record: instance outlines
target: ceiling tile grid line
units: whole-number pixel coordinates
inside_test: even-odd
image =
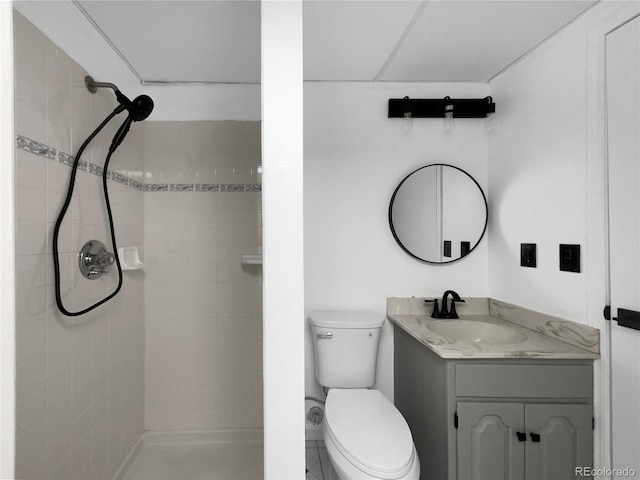
[[[601,0],[410,0],[402,2],[387,0],[367,2],[351,0],[305,0],[304,5],[305,81],[432,82],[490,82],[556,36]],[[124,2],[72,0],[73,4],[114,54],[143,86],[237,85],[260,85],[259,2],[224,0],[208,1]]]
[[[95,29],[103,38],[105,41],[113,50],[116,54],[130,70],[139,80],[141,84],[144,83],[142,77],[136,70],[133,66],[123,54],[115,45],[111,40],[107,34],[103,31],[97,23],[91,16],[80,4],[77,0],[72,0],[72,2],[91,24]]]
[[[381,76],[382,76],[404,43],[407,37],[411,32],[422,15],[430,0],[423,0],[417,9],[414,15],[411,19],[402,33],[393,49],[372,81],[379,81]]]
[[[519,63],[547,43],[560,34],[576,21],[585,15],[598,4],[604,0],[597,0],[589,6],[550,35],[545,38],[500,70],[487,80],[487,83],[491,83],[495,79]]]

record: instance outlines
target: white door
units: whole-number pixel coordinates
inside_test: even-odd
[[[634,312],[640,312],[640,17],[636,17],[606,35],[606,82],[609,197],[609,260],[611,315],[619,320],[611,323],[612,438],[613,468],[631,467],[640,475],[640,331],[620,325],[629,317],[629,324],[640,326],[640,313],[636,324]]]

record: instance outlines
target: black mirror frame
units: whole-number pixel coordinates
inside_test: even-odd
[[[468,173],[464,170],[453,165],[441,163],[436,163],[423,166],[409,173],[398,185],[394,191],[389,204],[388,217],[389,225],[393,236],[398,244],[407,254],[416,259],[425,263],[436,265],[440,265],[449,264],[460,260],[468,256],[479,244],[482,240],[487,230],[489,214],[487,198],[483,190],[477,181]],[[397,236],[393,223],[392,214],[393,206],[396,195],[403,184],[411,175],[425,168],[431,167],[433,166],[444,166],[453,168],[468,176],[475,184],[478,188],[484,201],[485,211],[485,224],[481,234],[477,242],[470,248],[469,252],[465,255],[452,260],[437,262],[426,260],[414,254],[406,248]]]

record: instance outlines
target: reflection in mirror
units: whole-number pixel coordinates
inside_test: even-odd
[[[468,173],[454,166],[442,164],[433,164],[417,169],[402,180],[393,194],[389,208],[389,220],[392,233],[399,245],[410,255],[422,261],[430,263],[449,263],[460,259],[472,251],[481,240],[486,230],[488,214],[486,198],[480,186]]]

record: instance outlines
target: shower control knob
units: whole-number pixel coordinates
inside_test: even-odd
[[[95,279],[99,277],[104,273],[108,273],[107,267],[113,264],[115,260],[115,255],[112,253],[107,251],[103,243],[97,240],[91,240],[84,245],[79,253],[78,261],[80,270],[84,277],[90,279]]]
[[[104,266],[107,265],[111,265],[115,262],[115,257],[113,253],[109,252],[106,252],[95,255],[94,263],[98,265]]]

